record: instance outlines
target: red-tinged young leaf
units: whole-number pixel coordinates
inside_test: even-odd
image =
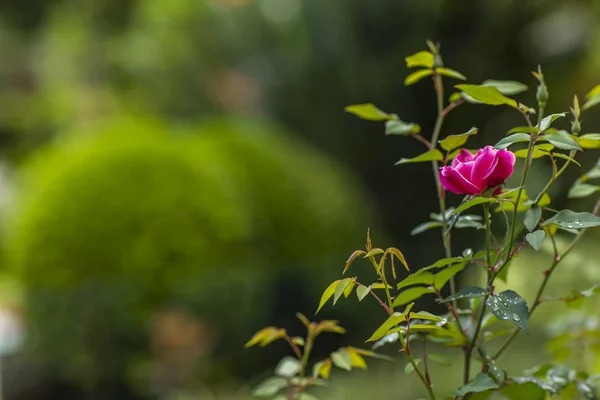
[[[402,263],[406,270],[410,272],[410,269],[402,252],[399,250],[395,248],[389,248],[385,251],[393,255]]]
[[[367,258],[372,257],[376,255],[383,254],[384,252],[384,250],[380,248],[376,248],[372,249],[367,253],[363,256],[363,258]]]
[[[302,322],[305,327],[307,327],[310,325],[310,321],[308,319],[304,314],[300,313],[296,313],[297,318]]]
[[[409,86],[414,84],[421,80],[422,79],[433,74],[433,70],[429,69],[424,69],[422,70],[416,71],[412,73],[407,76],[404,82],[405,86]]]
[[[434,64],[434,56],[431,52],[425,51],[420,51],[405,58],[406,63],[408,68],[419,67],[429,68],[433,68]]]
[[[355,260],[357,258],[361,256],[365,256],[367,254],[365,251],[359,250],[355,250],[357,251],[354,251],[346,262],[345,268],[344,268],[343,273],[344,275],[350,266]]]

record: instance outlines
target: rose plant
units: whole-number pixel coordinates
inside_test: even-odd
[[[407,66],[420,68],[406,77],[405,84],[412,85],[427,77],[432,78],[437,100],[437,118],[430,138],[423,137],[419,124],[402,121],[398,115],[384,112],[372,104],[351,105],[345,110],[365,120],[385,122],[385,134],[409,136],[424,144],[427,151],[413,158],[402,158],[396,165],[431,162],[440,212],[411,231],[414,236],[430,229],[439,229],[445,257],[417,270],[411,269],[401,250],[394,248],[382,249],[372,245],[369,233],[365,249],[354,251],[346,262],[343,275],[358,258],[368,259],[376,277],[372,283],[358,282],[356,277],[347,277],[334,281],[324,290],[317,312],[332,298],[334,303],[355,293],[360,301],[368,297],[378,302],[386,316],[366,341],[376,347],[397,343],[407,361],[406,372],[413,373],[420,381],[430,399],[544,399],[556,394],[566,398],[596,399],[596,377],[583,370],[576,370],[557,363],[534,366],[521,376],[510,376],[502,367],[501,358],[520,331],[528,332],[528,322],[538,307],[546,301],[559,300],[575,307],[583,299],[600,291],[596,288],[549,299],[542,297],[553,273],[589,228],[600,226],[600,199],[589,213],[551,209],[548,191],[569,166],[580,165],[575,156],[585,149],[600,149],[600,134],[582,134],[582,113],[600,102],[600,84],[588,93],[586,103],[580,107],[578,97],[574,96],[570,113],[545,114],[549,93],[540,67],[532,74],[537,81],[537,108],[529,107],[511,97],[527,90],[527,86],[519,82],[489,80],[479,84],[459,84],[446,101],[443,77],[466,81],[465,75],[444,66],[438,46],[428,41],[428,49],[406,57]],[[366,368],[365,357],[385,357],[361,348],[345,347],[314,363],[309,371],[309,359],[315,338],[324,332],[345,333],[336,321],[311,322],[302,314],[297,315],[307,329],[306,337],[291,337],[284,328],[268,327],[258,332],[247,344],[264,346],[278,339],[287,340],[296,357],[283,358],[274,374],[256,389],[255,395],[291,400],[296,399],[311,400],[310,386],[324,384],[334,366],[341,369]],[[462,134],[447,135],[440,140],[444,119],[452,110],[467,104],[508,107],[521,115],[525,123],[508,131],[508,135],[494,145],[474,151],[463,147],[479,129],[473,128]],[[529,304],[515,290],[496,291],[497,280],[505,281],[512,262],[526,244],[538,252],[545,240],[551,242],[553,255],[549,265],[543,272],[534,301]],[[464,358],[462,380],[451,393],[438,393],[429,366],[437,358],[427,352],[426,344],[431,342],[457,349]],[[475,254],[470,250],[457,254],[451,243],[453,230],[474,227],[484,232],[485,248]],[[551,177],[540,191],[532,197],[526,190],[527,177],[533,161],[548,158],[552,167]],[[600,187],[588,182],[600,177],[600,163],[576,181],[569,192],[570,197],[578,198],[591,196],[600,191]],[[456,287],[455,276],[471,265],[484,271],[488,279],[480,286]],[[444,315],[436,315],[415,309],[415,300],[431,294],[448,309]],[[491,227],[493,206],[495,215],[502,216],[506,226],[503,239]],[[505,183],[514,173],[517,159],[523,161],[517,187],[508,188]],[[466,196],[454,207],[447,207],[447,192]],[[399,280],[396,271],[398,262],[411,274]],[[581,339],[578,335],[562,335],[560,345]],[[556,128],[559,122],[570,118],[570,130]],[[484,216],[465,213],[480,206]],[[558,238],[569,237],[568,246],[560,247]],[[491,338],[503,338],[502,344],[494,345]]]

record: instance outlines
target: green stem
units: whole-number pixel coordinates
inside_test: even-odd
[[[486,295],[483,300],[480,315],[478,319],[472,339],[467,349],[465,356],[465,361],[463,381],[465,385],[470,379],[470,370],[472,351],[476,345],[478,336],[480,331],[485,313],[485,305],[489,295]],[[488,268],[488,272],[487,285],[490,286],[493,276],[490,271],[491,266],[492,267],[490,238],[491,236],[491,226],[489,210],[489,203],[483,203],[485,223],[486,235],[486,260]]]
[[[306,374],[306,369],[311,351],[313,346],[314,338],[312,330],[312,326],[311,326],[307,335],[306,342],[306,346],[305,344],[303,355],[302,354],[301,366],[300,377],[304,377]]]

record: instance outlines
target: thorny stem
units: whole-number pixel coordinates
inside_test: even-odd
[[[433,79],[437,102],[438,114],[432,135],[431,143],[434,147],[438,141],[443,123],[446,115],[454,108],[458,106],[458,102],[452,103],[446,108],[444,108],[444,91],[442,79],[440,75],[434,70]],[[446,205],[445,196],[439,176],[439,166],[437,161],[432,161],[432,167],[437,193],[442,223],[442,236],[445,253],[446,258],[450,258],[452,253],[451,249],[450,236],[446,234],[448,223],[446,216]],[[454,276],[450,280],[450,291],[452,295],[456,292],[456,286]],[[452,300],[453,306],[455,309],[457,306],[456,300]]]
[[[476,344],[485,313],[485,305],[489,295],[489,294],[483,298],[481,310],[472,339],[467,349],[465,356],[465,361],[463,383],[466,384],[470,379],[470,368],[472,351]],[[486,258],[487,266],[490,267],[492,263],[490,251],[491,252],[490,238],[491,234],[491,226],[489,212],[489,203],[483,203],[485,223],[486,239]],[[488,267],[488,274],[487,283],[490,287],[493,277],[493,275]]]
[[[552,264],[549,269],[545,271],[545,275],[536,295],[534,302],[529,312],[529,317],[531,317],[533,313],[541,303],[540,300],[551,276],[553,272],[560,263],[571,251],[575,245],[581,238],[587,230],[585,227],[576,236],[571,242],[563,254],[559,257],[555,257]],[[516,328],[501,346],[493,357],[494,360],[498,358],[506,349],[515,338],[519,332],[519,328]],[[597,214],[600,207],[600,199],[595,205],[592,212],[593,214]]]
[[[284,338],[287,341],[294,352],[296,356],[299,360],[302,360],[303,355],[299,347],[294,343],[292,339],[289,335],[285,335]]]

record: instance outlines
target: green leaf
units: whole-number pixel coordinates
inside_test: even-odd
[[[496,143],[494,147],[498,149],[503,149],[507,148],[511,145],[518,142],[529,142],[531,139],[529,135],[524,133],[516,133],[502,139],[497,143]]]
[[[432,321],[439,322],[443,320],[443,318],[425,311],[420,311],[415,313],[411,312],[409,316],[411,320],[412,319],[419,319],[428,320]]]
[[[452,364],[451,360],[447,357],[441,354],[435,353],[430,353],[426,355],[428,359],[433,361],[441,365],[443,365],[448,366]]]
[[[413,134],[418,134],[421,130],[421,128],[418,124],[405,122],[398,119],[390,120],[386,121],[385,128],[385,135],[403,135],[405,136]]]
[[[371,286],[367,286],[359,285],[356,290],[357,298],[358,296],[359,301],[362,301],[369,293],[371,289]]]
[[[574,159],[564,154],[555,152],[556,153],[552,153],[552,154],[554,157],[564,159],[574,163],[575,164],[581,167],[581,164]]]
[[[426,294],[435,293],[434,288],[418,286],[420,287],[413,287],[406,290],[397,295],[393,303],[394,307],[398,306],[402,306],[411,302],[421,297]]]
[[[444,303],[459,299],[466,298],[471,298],[482,297],[490,293],[485,289],[480,287],[470,286],[466,286],[461,289],[453,295],[450,296],[440,301],[440,303]]]
[[[536,206],[532,206],[525,214],[524,220],[524,224],[528,231],[530,231],[530,232],[534,230],[538,224],[541,218],[542,212],[541,208]]]
[[[559,118],[562,118],[566,116],[566,113],[562,113],[552,114],[547,116],[543,118],[539,125],[540,131],[544,131],[549,128],[554,121]]]
[[[452,214],[454,214],[462,212],[468,209],[480,204],[489,203],[494,201],[494,199],[486,197],[482,197],[478,196],[462,204],[454,210]]]
[[[539,379],[532,377],[511,377],[512,380],[518,383],[506,385],[502,388],[501,392],[504,398],[508,400],[521,400],[525,399],[530,400],[543,400],[547,399],[546,395],[546,391],[539,386],[544,385],[549,386]],[[530,379],[528,381],[524,379]]]
[[[568,198],[581,198],[586,197],[599,191],[600,191],[600,186],[592,185],[584,183],[575,182],[575,183],[570,190],[568,194]]]
[[[432,273],[421,270],[410,275],[402,281],[397,284],[397,289],[399,289],[410,286],[415,285],[429,285],[433,284],[434,280],[434,276]]]
[[[260,397],[270,397],[274,395],[279,391],[287,386],[287,382],[285,378],[279,377],[269,377],[253,390],[253,395]]]
[[[540,145],[536,145],[533,151],[532,158],[535,159],[550,155],[548,154],[549,151],[553,150],[554,146],[555,145],[549,144],[538,144]],[[514,153],[516,158],[526,158],[528,151],[527,149],[522,149],[515,152]]]
[[[458,89],[461,90],[475,100],[488,105],[501,105],[505,104],[515,108],[517,108],[517,102],[513,99],[506,97],[496,88],[492,86],[485,86],[464,84],[454,86]]]
[[[465,266],[464,262],[455,264],[443,270],[435,275],[434,286],[438,290],[442,289],[445,284],[453,277],[459,272],[463,270]]]
[[[415,370],[413,364],[409,362],[410,363],[407,363],[404,370],[405,374],[409,374],[413,372]],[[422,359],[420,358],[415,358],[414,361],[417,366],[422,362]]]
[[[433,70],[429,69],[422,69],[424,70],[419,70],[412,73],[407,76],[404,82],[405,86],[408,86],[416,83],[422,79],[433,74]]]
[[[598,104],[600,104],[600,93],[589,98],[585,103],[582,108],[584,110],[586,110]]]
[[[437,269],[461,262],[465,260],[465,258],[461,257],[453,257],[451,258],[445,258],[441,259],[430,265],[422,269],[422,271],[429,271],[427,270]]]
[[[469,137],[478,134],[478,129],[473,127],[465,133],[457,135],[450,135],[445,138],[439,142],[441,147],[448,152],[460,147],[466,143]]]
[[[353,105],[345,107],[345,111],[353,114],[363,119],[368,120],[375,121],[394,120],[395,116],[387,113],[381,110],[371,103],[364,104]]]
[[[394,164],[397,165],[412,163],[432,161],[439,161],[443,160],[443,155],[438,149],[433,149],[426,152],[411,159],[403,158]]]
[[[352,369],[351,356],[350,352],[346,348],[342,348],[332,353],[331,354],[331,359],[334,365],[339,368],[349,371]]]
[[[576,212],[569,210],[562,210],[541,224],[543,226],[554,224],[566,229],[576,229],[600,226],[600,218],[592,213],[584,212]]]
[[[431,52],[427,51],[420,51],[405,58],[406,63],[408,68],[417,67],[433,68],[434,64],[434,56]]]
[[[334,297],[333,304],[335,305],[346,289],[354,280],[354,278],[346,278],[344,279],[339,281],[335,288],[334,293]]]
[[[319,305],[315,314],[319,312],[319,311],[327,302],[334,294],[336,288],[338,283],[340,282],[340,280],[336,280],[328,286],[322,295]]]
[[[421,224],[420,224],[411,230],[410,234],[413,236],[434,228],[442,227],[442,223],[440,222],[432,221],[428,221]]]
[[[438,67],[436,70],[439,74],[461,80],[467,80],[467,79],[464,75],[457,71],[448,68]]]
[[[539,133],[540,129],[537,127],[522,126],[518,126],[511,129],[506,133],[510,133],[508,134],[516,133]]]
[[[566,131],[558,131],[555,133],[548,133],[542,137],[552,144],[557,148],[565,150],[576,150],[581,151],[583,150],[576,140],[571,137]]]
[[[576,139],[578,143],[582,148],[587,149],[595,149],[600,148],[600,134],[596,133],[591,133],[589,134],[585,134],[578,137]]]
[[[528,86],[522,83],[515,81],[507,81],[491,80],[483,81],[482,86],[491,86],[496,88],[501,93],[505,95],[514,95],[528,90]]]
[[[287,378],[291,378],[297,375],[301,370],[301,365],[300,361],[296,358],[290,357],[289,356],[283,358],[276,367],[275,374],[282,377]]]
[[[482,217],[475,215],[462,215],[458,217],[458,221],[454,224],[454,228],[460,229],[463,228],[469,228],[484,229],[485,227],[480,221]]]
[[[525,300],[514,291],[512,290],[506,290],[498,294],[487,297],[486,305],[499,320],[512,322],[518,327],[527,332],[528,316],[529,311]]]
[[[391,315],[373,334],[366,342],[369,342],[379,340],[387,334],[389,330],[396,326],[400,323],[406,321],[406,314],[409,313],[405,310],[406,311],[402,313],[396,312]],[[410,311],[411,306],[407,306],[406,309]]]
[[[499,388],[499,386],[487,375],[482,373],[478,373],[471,381],[454,392],[455,396],[463,396],[469,393],[485,392],[486,391]]]
[[[546,234],[544,230],[538,230],[527,234],[525,238],[527,242],[531,245],[531,247],[538,251],[540,250],[544,240],[546,236]]]

